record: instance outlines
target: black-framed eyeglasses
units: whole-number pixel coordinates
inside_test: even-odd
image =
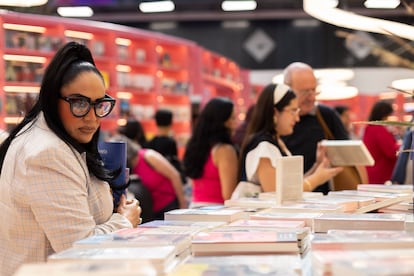
[[[70,108],[72,115],[79,118],[87,115],[93,105],[95,114],[97,117],[102,118],[108,116],[111,112],[115,104],[116,100],[108,95],[105,95],[102,99],[98,99],[94,102],[91,101],[91,99],[82,95],[73,95],[66,97],[60,95],[60,99],[64,100],[70,104]]]

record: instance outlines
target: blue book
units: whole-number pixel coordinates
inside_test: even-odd
[[[119,175],[113,180],[111,184],[114,201],[114,206],[117,206],[121,195],[126,193],[126,189],[121,187],[124,187],[127,181],[126,172],[126,143],[121,141],[116,141],[114,142],[99,142],[98,149],[104,163],[105,168],[111,171],[120,169],[121,171]],[[120,190],[115,188],[120,187]]]

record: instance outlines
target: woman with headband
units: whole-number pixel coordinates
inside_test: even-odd
[[[259,97],[256,106],[249,124],[247,128],[247,132],[241,149],[240,168],[240,181],[248,181],[260,185],[264,192],[270,192],[275,191],[276,175],[276,160],[283,156],[290,156],[291,154],[289,150],[281,139],[282,136],[291,134],[296,123],[300,120],[298,102],[296,96],[292,90],[287,86],[283,84],[270,84],[264,88]],[[330,179],[342,170],[342,168],[331,168],[328,159],[326,158],[322,147],[318,145],[317,156],[317,161],[311,169],[304,175],[304,191],[311,191],[321,184]]]

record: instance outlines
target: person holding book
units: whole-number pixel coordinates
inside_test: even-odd
[[[289,86],[296,95],[298,101],[300,121],[295,125],[292,133],[282,138],[285,143],[294,155],[304,155],[304,171],[310,170],[317,160],[316,152],[319,142],[324,139],[333,139],[328,137],[323,126],[324,123],[336,140],[345,140],[349,139],[348,134],[337,113],[334,109],[325,105],[316,102],[317,90],[317,80],[315,76],[313,68],[309,65],[301,62],[293,62],[284,69],[284,83]],[[323,185],[319,185],[314,191],[326,194],[331,190],[330,182],[326,181]],[[365,168],[359,165],[357,168],[361,184],[367,181]]]
[[[162,154],[154,150],[142,147],[139,143],[145,136],[141,123],[135,119],[128,119],[126,124],[118,129],[119,135],[111,138],[111,140],[118,140],[127,142],[127,165],[131,170],[132,175],[138,176],[141,182],[150,192],[152,199],[152,219],[160,220],[164,219],[164,213],[170,210],[177,209],[187,208],[188,204],[184,194],[183,184],[179,173]]]
[[[192,181],[192,200],[191,207],[206,205],[211,205],[224,204],[224,200],[230,198],[237,184],[237,166],[238,158],[236,149],[232,142],[231,136],[235,125],[234,103],[229,99],[222,97],[215,97],[208,102],[203,109],[200,114],[191,136],[187,144],[183,160],[184,167],[186,174]]]
[[[295,124],[300,120],[299,115],[300,110],[298,100],[294,92],[287,86],[283,84],[268,84],[262,91],[257,101],[255,109],[247,129],[246,137],[241,148],[241,156],[239,164],[240,177],[240,181],[246,181],[260,185],[264,192],[272,192],[277,190],[276,175],[277,171],[276,164],[276,160],[285,156],[290,156],[291,152],[281,138],[283,136],[292,134]],[[303,187],[303,191],[312,191],[341,171],[342,167],[332,168],[328,160],[325,155],[324,149],[319,143],[316,154],[317,158],[312,168],[305,173]]]
[[[141,211],[137,200],[122,197],[115,213],[109,184],[121,171],[109,171],[105,169],[97,147],[101,119],[109,115],[116,101],[106,94],[103,77],[95,65],[90,50],[83,45],[73,42],[69,42],[56,52],[45,71],[36,103],[0,146],[0,202],[1,208],[0,219],[3,223],[0,233],[0,276],[12,275],[21,264],[31,262],[44,262],[50,254],[68,249],[76,241],[92,235],[112,232],[117,229],[132,228],[139,224]]]

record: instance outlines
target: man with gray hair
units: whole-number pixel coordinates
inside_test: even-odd
[[[284,83],[290,86],[297,96],[300,110],[300,121],[295,125],[293,134],[283,137],[284,142],[291,151],[293,155],[304,155],[304,170],[305,172],[312,168],[316,160],[316,151],[318,142],[326,138],[324,130],[317,117],[317,113],[319,113],[332,133],[335,139],[348,139],[347,133],[336,111],[329,107],[316,102],[317,90],[317,81],[312,67],[307,64],[300,62],[294,62],[287,66],[284,71]],[[322,192],[326,195],[330,190],[330,186],[328,182],[321,185],[314,190],[316,192]]]

